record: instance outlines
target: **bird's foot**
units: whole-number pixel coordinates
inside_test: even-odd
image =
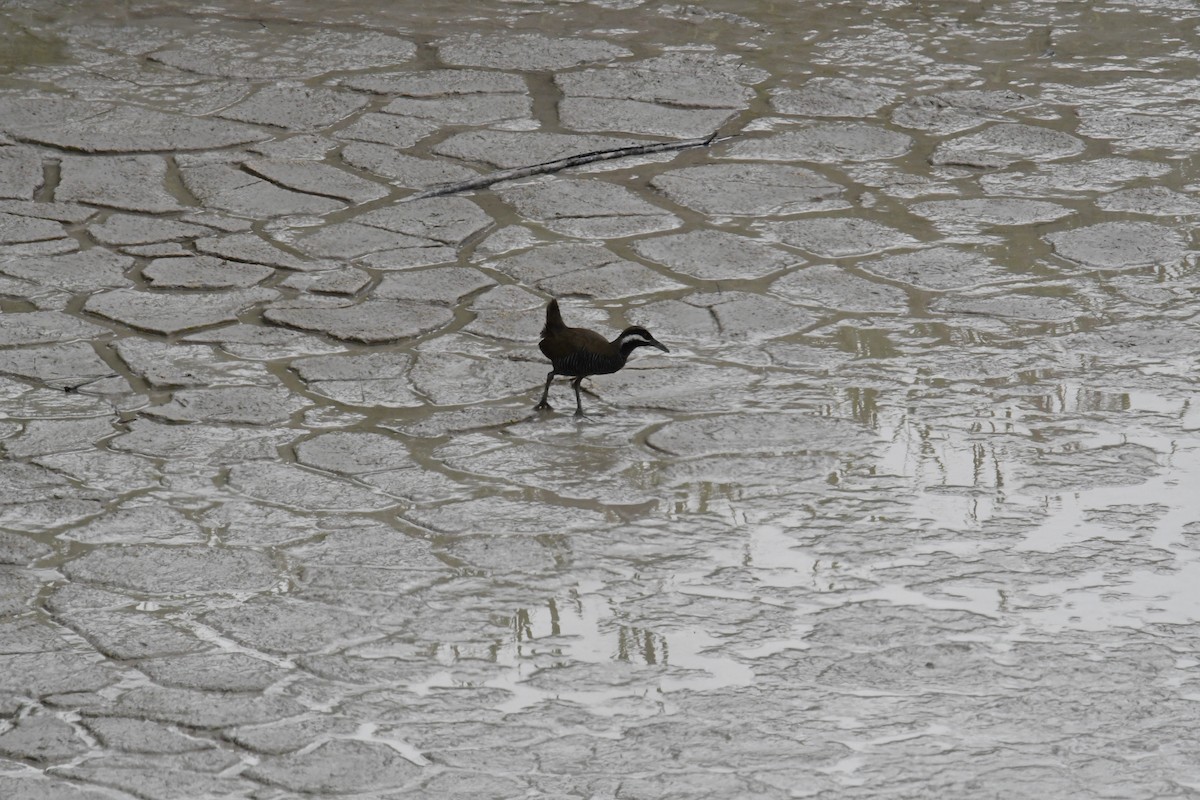
[[[535,404],[534,410],[539,411],[548,411],[554,409],[547,402],[543,401],[536,405]]]
[[[588,416],[581,409],[577,409],[573,417],[580,418],[584,418]]]

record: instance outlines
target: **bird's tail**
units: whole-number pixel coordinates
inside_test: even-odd
[[[554,333],[562,330],[566,328],[556,299],[552,299],[547,307],[546,314],[546,322],[540,335],[544,338]]]

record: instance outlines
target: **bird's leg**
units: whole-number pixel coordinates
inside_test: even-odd
[[[584,377],[582,376],[576,378],[571,382],[574,389],[577,402],[577,409],[574,416],[580,417],[585,416],[582,407],[580,393],[580,385]]]
[[[535,406],[535,410],[550,410],[553,408],[547,403],[548,394],[552,381],[556,374],[555,370],[551,370],[547,377],[543,395],[539,403]]]

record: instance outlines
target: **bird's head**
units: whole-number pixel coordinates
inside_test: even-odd
[[[623,331],[614,342],[624,356],[628,356],[635,348],[646,346],[653,347],[664,352],[669,352],[668,348],[653,337],[643,326],[632,326]]]

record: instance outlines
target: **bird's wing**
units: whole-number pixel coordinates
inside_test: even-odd
[[[613,345],[599,334],[590,330],[578,328],[568,328],[561,332],[539,342],[539,349],[557,366],[567,370],[567,374],[594,374],[611,370],[613,354]]]

